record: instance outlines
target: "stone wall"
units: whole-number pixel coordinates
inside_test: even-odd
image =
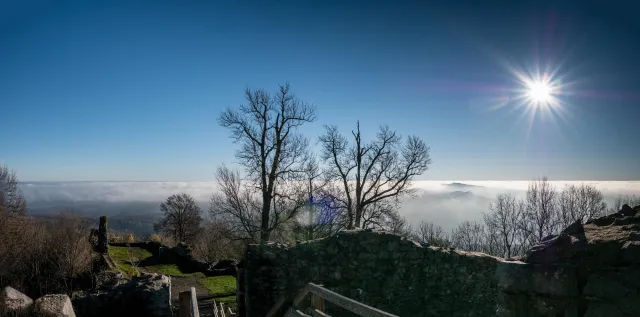
[[[565,229],[560,235],[545,238],[541,244],[533,248],[518,262],[500,262],[497,269],[499,285],[497,317],[526,317],[549,316],[559,317],[640,316],[640,206],[633,208],[626,205],[618,213],[590,221],[583,225],[578,222]]]
[[[399,316],[494,316],[497,292],[496,263],[501,260],[484,254],[424,246],[392,234],[368,230],[343,231],[334,236],[288,247],[280,244],[251,245],[241,266],[238,300],[244,301],[238,304],[240,316],[263,317],[282,295],[293,296],[308,282],[314,282],[338,293]]]

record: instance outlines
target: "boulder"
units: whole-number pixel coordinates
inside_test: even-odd
[[[169,277],[164,275],[143,273],[141,276],[132,278],[132,280],[124,284],[117,285],[110,289],[103,288],[95,292],[74,298],[73,304],[79,317],[125,316],[148,317],[171,317],[171,282]]]
[[[33,301],[31,298],[24,294],[11,287],[7,286],[0,291],[0,315],[19,314],[28,311],[33,303]]]
[[[619,212],[588,221],[584,225],[579,222],[573,223],[559,234],[546,237],[517,261],[504,261],[499,263],[496,272],[498,280],[499,295],[497,301],[497,315],[502,317],[513,316],[580,316],[591,317],[640,316],[640,226],[640,205],[634,208],[624,205]]]
[[[75,317],[74,310],[70,299],[67,295],[63,294],[50,294],[41,297],[34,301],[33,310],[35,316],[42,317]]]
[[[119,272],[107,271],[102,271],[94,276],[94,284],[96,289],[101,290],[109,290],[113,288],[126,283],[129,281],[123,274]]]

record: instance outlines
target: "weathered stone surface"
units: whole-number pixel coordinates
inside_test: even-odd
[[[281,296],[295,294],[305,285],[310,282],[323,285],[330,290],[388,312],[401,316],[494,316],[497,292],[496,263],[501,259],[478,253],[424,246],[390,233],[368,230],[355,230],[341,232],[331,237],[297,244],[293,247],[272,243],[263,246],[253,245],[248,248],[242,270],[239,292],[243,295],[238,299],[245,300],[238,307],[244,307],[247,317],[263,317]]]
[[[510,262],[502,261],[498,263],[496,272],[498,279],[498,286],[503,292],[512,293],[520,292],[546,294],[556,296],[577,296],[579,291],[578,286],[578,282],[575,268],[567,265],[561,266],[553,266],[534,264],[529,264],[521,262]]]
[[[640,206],[633,208],[625,205],[620,211],[614,214],[589,221],[585,224],[573,223],[558,236],[550,236],[527,252],[520,262],[502,262],[498,264],[497,273],[499,290],[497,316],[590,316],[640,316]]]
[[[514,294],[499,292],[498,296],[496,312],[496,317],[533,317],[564,316],[568,317],[578,316],[578,304],[576,300],[569,300],[561,298],[554,298],[536,295],[537,294]]]
[[[11,287],[7,286],[0,291],[0,315],[16,314],[26,312],[30,309],[33,302],[31,298],[24,294]]]
[[[49,294],[41,297],[35,300],[33,310],[34,315],[40,317],[76,317],[70,298],[64,294]]]
[[[612,300],[620,298],[640,297],[640,269],[636,267],[616,267],[612,268],[600,269],[589,274],[586,284],[582,291],[582,295],[606,300]]]
[[[149,317],[168,317],[172,315],[170,306],[171,296],[171,279],[167,276],[156,274],[142,274],[141,276],[132,278],[130,282],[120,285],[108,290],[100,290],[99,292],[86,295],[74,299],[73,304],[79,317],[126,316]]]

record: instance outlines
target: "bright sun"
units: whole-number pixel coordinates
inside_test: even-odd
[[[551,87],[547,84],[543,82],[538,81],[536,82],[532,82],[528,83],[528,90],[527,94],[530,100],[538,104],[548,104],[551,100]]]

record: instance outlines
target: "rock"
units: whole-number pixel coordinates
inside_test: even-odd
[[[564,232],[559,235],[551,237],[530,249],[524,256],[523,261],[527,263],[545,264],[546,263],[557,263],[565,261],[573,255],[573,253],[578,251],[584,247],[586,243],[581,240],[575,240],[569,235]]]
[[[640,316],[640,272],[638,268],[640,261],[640,206],[632,208],[625,204],[619,212],[606,216],[591,220],[583,224],[576,222],[567,227],[560,235],[552,236],[530,249],[519,262],[499,262],[496,273],[499,289],[497,316],[583,316],[587,317],[606,316]]]
[[[108,290],[128,282],[128,280],[122,273],[118,272],[107,271],[103,271],[95,275],[94,280],[95,289],[102,290]]]
[[[67,295],[63,294],[50,294],[39,298],[34,302],[33,309],[34,315],[41,317],[75,317],[75,315],[72,304],[70,299]]]
[[[17,314],[23,313],[28,311],[33,303],[33,301],[31,298],[24,294],[11,287],[7,286],[0,291],[0,315]]]
[[[619,212],[622,216],[627,216],[631,217],[635,216],[635,210],[628,205],[626,204],[624,204]]]
[[[74,299],[73,304],[79,317],[125,316],[148,317],[171,317],[171,311],[170,303],[171,299],[171,281],[169,277],[164,275],[143,273],[141,276],[132,278],[132,280],[124,284],[117,285],[111,289],[105,289],[79,297]]]
[[[569,235],[579,234],[584,233],[584,228],[581,220],[577,220],[566,228],[562,232]]]

